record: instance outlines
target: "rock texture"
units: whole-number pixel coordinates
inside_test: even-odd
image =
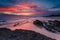
[[[50,38],[42,34],[34,32],[34,31],[25,30],[19,29],[21,30],[16,30],[12,31],[8,29],[4,28],[0,28],[0,40],[56,40],[54,39]]]
[[[43,22],[39,21],[40,20],[36,20],[32,23],[35,24],[37,26],[43,26]]]
[[[53,20],[49,20],[46,22],[47,21],[42,22],[38,20],[37,20],[33,22],[33,24],[41,28],[41,25],[43,29],[44,28],[50,32],[55,33],[60,33],[60,21],[56,20],[52,21]]]
[[[56,20],[53,21],[49,20],[49,21],[44,23],[44,28],[53,33],[60,33],[60,21]]]

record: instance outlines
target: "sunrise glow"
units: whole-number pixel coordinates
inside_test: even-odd
[[[5,13],[9,14],[12,13],[10,14],[21,15],[31,15],[35,14],[35,8],[33,8],[37,5],[33,4],[23,3],[25,4],[20,4],[13,6],[15,7],[5,8],[0,8],[0,11]]]

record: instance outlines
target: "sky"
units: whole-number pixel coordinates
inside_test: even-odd
[[[45,15],[46,14],[47,15],[51,15],[51,14],[55,15],[56,14],[60,14],[60,0],[0,0],[0,12],[6,13],[9,14],[24,15],[30,15],[34,14]]]

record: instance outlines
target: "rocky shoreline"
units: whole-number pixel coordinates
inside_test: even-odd
[[[56,40],[54,39],[53,39],[42,34],[34,32],[35,31],[25,30],[21,30],[23,29],[17,30],[15,30],[13,31],[9,29],[5,28],[0,28],[0,40]]]

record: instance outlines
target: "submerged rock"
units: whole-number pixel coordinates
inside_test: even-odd
[[[57,39],[53,39],[44,35],[33,31],[27,30],[21,30],[23,29],[17,30],[11,31],[11,30],[4,28],[1,29],[0,27],[0,40],[55,40]]]

